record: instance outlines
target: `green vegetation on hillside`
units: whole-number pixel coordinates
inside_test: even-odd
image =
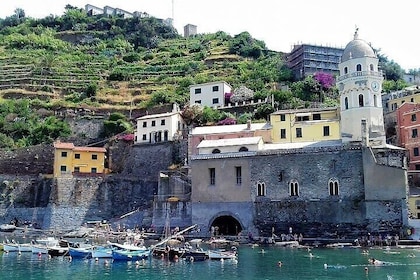
[[[84,10],[67,5],[63,16],[50,16],[40,19],[27,18],[23,9],[16,9],[15,14],[0,20],[0,101],[9,106],[14,102],[5,100],[25,99],[31,111],[41,108],[48,110],[58,110],[64,108],[88,108],[95,111],[123,112],[177,102],[182,108],[189,105],[189,85],[215,81],[225,81],[237,89],[243,87],[253,93],[240,98],[271,101],[238,116],[228,113],[214,112],[209,107],[200,112],[201,116],[194,119],[193,124],[219,123],[244,122],[248,119],[265,119],[269,113],[277,109],[317,106],[334,106],[338,104],[337,90],[333,84],[327,82],[331,77],[319,76],[309,77],[302,81],[294,81],[281,53],[268,50],[264,42],[254,39],[247,31],[231,36],[222,31],[212,34],[201,34],[187,38],[180,36],[173,27],[166,25],[162,20],[151,17],[141,18],[137,17],[125,19],[119,16],[87,15]],[[41,133],[47,133],[46,142],[57,136],[50,131],[27,129],[26,133],[11,132],[9,128],[4,146],[19,146],[30,145],[42,141]],[[395,82],[384,83],[384,89],[388,90],[405,86],[399,80],[397,65],[391,61],[390,76]],[[119,118],[109,121],[104,136],[120,132],[127,124]],[[39,116],[43,123],[47,122],[49,128],[55,126],[60,127],[61,123]],[[18,112],[13,112],[17,118],[27,117]],[[390,65],[383,56],[384,66]]]

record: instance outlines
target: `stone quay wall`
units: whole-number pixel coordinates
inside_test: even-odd
[[[157,193],[159,174],[161,170],[166,170],[172,165],[181,161],[178,150],[179,143],[162,143],[154,145],[129,145],[121,141],[110,148],[112,161],[118,172],[96,177],[70,177],[53,179],[49,176],[43,176],[41,171],[49,170],[45,167],[38,170],[36,163],[37,159],[32,155],[44,151],[45,161],[50,162],[52,174],[52,146],[38,147],[33,154],[26,154],[18,160],[24,166],[32,167],[35,171],[29,168],[26,172],[17,167],[7,169],[7,164],[0,160],[0,169],[3,165],[3,173],[0,177],[0,223],[7,223],[15,217],[20,221],[30,221],[36,223],[44,229],[71,229],[81,225],[87,221],[103,219],[118,223],[148,227],[152,224],[153,202]],[[132,211],[138,212],[124,219],[120,219],[121,216]],[[14,155],[2,156],[7,160]],[[34,159],[27,164],[26,159]]]

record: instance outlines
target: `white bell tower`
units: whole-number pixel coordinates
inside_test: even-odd
[[[386,143],[381,93],[383,78],[382,72],[378,70],[378,64],[379,60],[372,48],[367,42],[358,38],[358,29],[356,29],[353,40],[349,42],[345,48],[339,65],[340,75],[337,79],[336,83],[340,94],[341,118],[341,136],[343,143],[355,142],[359,142],[368,136],[367,143],[372,146],[383,145]],[[362,135],[362,129],[361,125],[363,118],[366,122],[367,135]]]

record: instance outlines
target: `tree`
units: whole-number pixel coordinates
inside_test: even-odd
[[[197,104],[194,104],[190,105],[186,105],[183,110],[182,109],[181,115],[183,119],[187,125],[188,126],[194,125],[198,125],[199,124],[202,117],[203,112],[203,108],[201,105]]]
[[[254,91],[250,89],[245,86],[241,85],[241,86],[235,89],[234,90],[233,94],[230,97],[230,102],[234,103],[238,102],[242,102],[253,99],[254,95]]]
[[[20,19],[24,19],[25,17],[25,11],[21,8],[16,8],[14,11],[16,18]]]
[[[60,137],[66,137],[71,134],[71,130],[68,124],[58,119],[54,116],[51,116],[37,123],[32,132],[30,136],[30,145],[36,145],[42,143],[48,143],[52,142]]]
[[[115,113],[111,113],[108,119],[109,120],[104,121],[104,129],[103,133],[104,137],[108,137],[124,132],[132,132],[133,128],[130,122],[128,121],[126,116],[120,113],[116,112]]]

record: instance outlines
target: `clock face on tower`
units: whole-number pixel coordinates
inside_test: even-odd
[[[373,81],[371,85],[372,90],[376,92],[380,89],[378,88],[380,87],[378,82],[374,81]]]

